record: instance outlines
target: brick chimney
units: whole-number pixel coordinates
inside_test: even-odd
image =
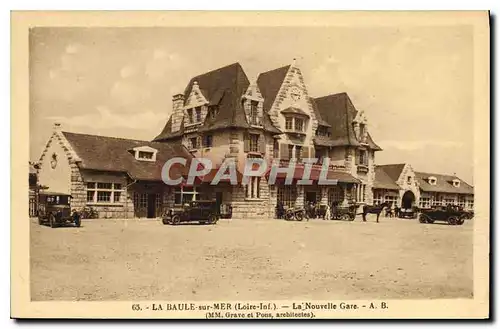
[[[176,132],[180,130],[181,122],[182,124],[183,115],[184,99],[184,95],[182,94],[177,94],[173,96],[172,101],[172,121],[171,130],[172,132]]]

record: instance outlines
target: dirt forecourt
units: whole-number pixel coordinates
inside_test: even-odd
[[[419,224],[417,220],[397,220],[382,217],[378,225],[373,214],[364,224],[359,216],[354,222],[312,220],[308,222],[290,222],[279,220],[223,220],[215,225],[189,225],[169,226],[155,220],[84,220],[81,228],[63,227],[54,229],[38,225],[36,219],[31,219],[31,300],[108,300],[250,300],[291,299],[314,300],[349,299],[382,299],[471,298],[473,289],[472,252],[473,221],[467,220],[463,226],[450,226],[446,224]]]

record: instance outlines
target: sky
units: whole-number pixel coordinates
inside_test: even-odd
[[[228,27],[90,28],[33,28],[30,32],[30,161],[37,161],[52,132],[53,123],[58,122],[65,131],[150,140],[160,133],[171,113],[172,95],[182,92],[191,77],[236,62],[240,63],[251,81],[255,81],[259,73],[290,64],[296,58],[310,96],[317,97],[346,91],[357,109],[364,110],[367,116],[369,133],[383,150],[376,153],[376,164],[409,163],[418,171],[458,175],[467,182],[473,183],[473,42],[471,25],[428,27],[274,27]]]

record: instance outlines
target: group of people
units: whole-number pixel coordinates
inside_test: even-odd
[[[306,218],[311,219],[331,219],[334,215],[339,207],[341,206],[341,202],[334,202],[328,205],[322,205],[317,202],[306,202],[304,209],[304,213]],[[283,219],[285,215],[287,209],[282,201],[278,201],[276,207],[276,218]],[[354,203],[348,201],[348,206],[350,206]]]

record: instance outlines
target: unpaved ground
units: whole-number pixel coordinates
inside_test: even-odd
[[[33,300],[211,300],[316,299],[451,298],[472,298],[472,234],[473,222],[468,221],[462,226],[420,224],[416,221],[384,219],[378,225],[369,217],[370,222],[344,222],[315,220],[310,222],[262,221],[249,220],[222,221],[214,226],[187,225],[165,226],[157,221],[142,221],[102,220],[84,221],[81,228],[52,228],[39,226],[33,219],[31,226],[31,291]]]

